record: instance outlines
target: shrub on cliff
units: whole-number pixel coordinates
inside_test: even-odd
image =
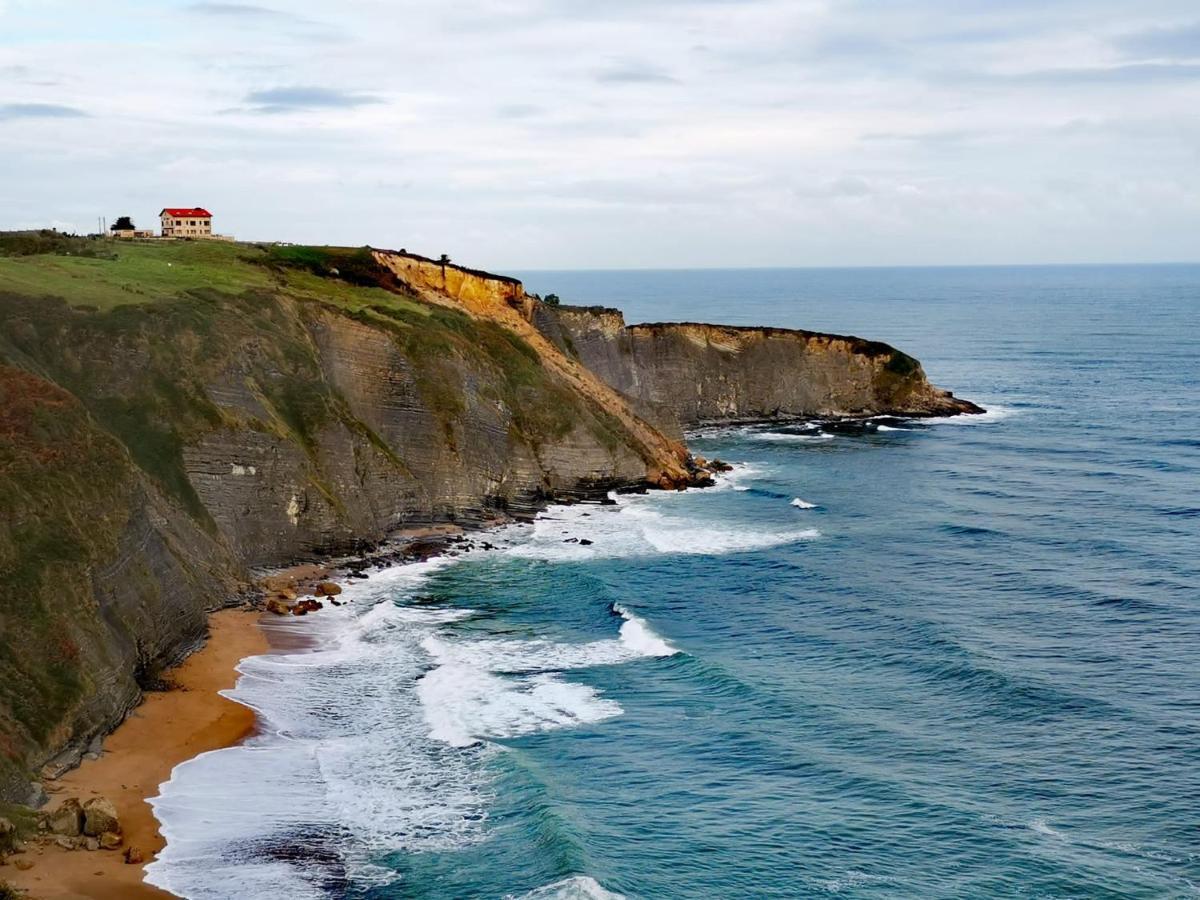
[[[309,272],[324,278],[336,279],[358,287],[378,287],[390,290],[400,287],[394,274],[378,263],[370,247],[349,248],[318,246],[274,245],[266,248],[267,254],[263,262],[268,266],[277,270],[295,269]]]
[[[31,231],[0,232],[0,256],[21,257],[25,256],[48,255],[74,256],[88,258],[114,259],[114,255],[104,242],[48,230]]]
[[[898,350],[894,350],[885,367],[888,372],[899,376],[906,377],[914,373],[920,368],[920,364],[912,357]]]

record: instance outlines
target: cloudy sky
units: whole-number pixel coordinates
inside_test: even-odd
[[[856,265],[1195,260],[1200,258],[1200,6],[1192,0],[430,0],[247,0],[0,0],[0,228],[43,226],[94,231],[97,216],[129,215],[149,226],[162,205],[205,205],[215,212],[217,229],[244,238],[402,247],[492,268]]]

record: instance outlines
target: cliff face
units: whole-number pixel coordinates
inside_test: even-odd
[[[447,271],[450,267],[410,255],[376,251],[376,260],[418,296],[436,303],[450,303],[475,318],[499,325],[528,344],[537,355],[544,367],[582,396],[614,418],[637,445],[650,464],[646,480],[664,487],[687,483],[686,450],[681,441],[668,437],[639,414],[639,410],[603,376],[549,338],[535,324],[538,309],[544,306],[526,295],[520,283],[513,280],[467,270]]]
[[[0,583],[3,587],[0,613],[0,796],[21,802],[30,792],[30,772],[49,762],[50,771],[70,763],[83,745],[121,720],[159,670],[178,661],[204,638],[207,613],[235,591],[237,566],[226,548],[158,490],[133,462],[118,440],[95,423],[79,400],[58,386],[22,370],[0,365]],[[63,748],[72,748],[59,760],[53,759]]]
[[[918,361],[885,344],[851,337],[775,328],[746,328],[692,323],[625,325],[620,311],[599,308],[555,307],[539,304],[533,315],[539,330],[615,389],[638,403],[640,411],[662,428],[804,416],[849,416],[883,414],[927,416],[980,412],[978,407],[930,385]]]
[[[378,541],[401,526],[448,522],[472,525],[533,513],[551,499],[595,495],[616,487],[704,484],[680,439],[681,424],[806,412],[947,412],[958,404],[928,385],[915,362],[882,345],[804,333],[689,325],[625,327],[618,314],[548,307],[527,296],[519,283],[400,252],[219,244],[129,244],[111,249],[50,235],[7,243],[0,237],[0,647],[0,793],[20,800],[32,770],[66,763],[95,736],[114,726],[161,670],[203,640],[206,612],[235,600],[249,569]]]
[[[528,298],[520,281],[508,277],[466,268],[404,252],[377,250],[372,252],[375,259],[387,268],[412,291],[433,302],[470,309],[480,313],[496,313],[507,307],[515,308],[527,311],[532,300]]]

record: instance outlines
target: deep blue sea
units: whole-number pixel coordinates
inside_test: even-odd
[[[692,438],[695,451],[736,463],[717,489],[621,498],[619,505],[553,508],[534,524],[491,537],[501,548],[384,572],[347,590],[351,605],[276,627],[316,630],[318,650],[248,659],[234,696],[261,712],[263,735],[180,766],[156,803],[170,844],[151,879],[190,898],[1000,898],[1152,898],[1200,896],[1200,266],[523,273],[528,289],[576,303],[621,306],[629,322],[686,320],[801,327],[885,340],[921,359],[931,380],[989,408],[983,417],[887,425],[855,434],[772,426],[708,430]]]

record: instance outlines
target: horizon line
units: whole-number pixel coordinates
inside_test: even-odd
[[[505,271],[546,273],[563,272],[668,272],[701,271],[846,270],[945,269],[1018,268],[1092,268],[1177,267],[1200,266],[1200,259],[1193,261],[1176,260],[1124,262],[966,263],[913,263],[821,265],[813,264],[797,265],[687,266],[577,267],[559,267],[551,268],[520,266],[510,266],[498,267]]]

